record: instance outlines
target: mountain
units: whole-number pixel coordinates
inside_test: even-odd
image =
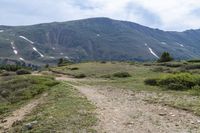
[[[149,28],[135,23],[124,21],[113,20],[108,18],[91,18],[87,19],[64,22],[59,22],[40,24],[28,26],[0,26],[0,55],[1,59],[11,59],[20,60],[24,62],[43,64],[46,63],[54,63],[59,58],[63,58],[72,59],[77,61],[90,60],[124,60],[137,61],[156,60],[160,56],[163,51],[168,51],[176,59],[187,59],[200,57],[200,30],[190,30],[182,32],[172,32]]]

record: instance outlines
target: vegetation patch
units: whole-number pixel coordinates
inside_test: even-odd
[[[0,114],[2,114],[8,112],[13,108],[26,101],[40,94],[57,84],[59,83],[53,79],[54,78],[43,76],[35,76],[27,75],[23,75],[21,76],[14,76],[2,77],[0,80]]]

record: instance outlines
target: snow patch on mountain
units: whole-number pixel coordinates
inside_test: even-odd
[[[19,59],[22,61],[26,61],[24,59],[20,57]]]
[[[159,56],[152,50],[153,49],[149,47],[147,43],[145,43],[145,45],[149,50],[151,54],[157,58],[159,58]]]
[[[159,57],[149,46],[149,49],[150,53],[156,57],[156,58],[160,58]]]
[[[17,56],[18,52],[17,50],[13,50],[13,51]]]
[[[179,43],[177,43],[180,47],[184,47],[184,45]]]
[[[160,43],[166,45],[168,43],[164,42],[162,42]]]
[[[69,57],[67,56],[64,57],[67,59],[69,59]]]
[[[52,56],[49,58],[54,59],[56,58]]]
[[[65,53],[60,53],[60,55],[63,55]]]
[[[18,36],[21,38],[27,41],[32,44],[34,44],[34,42],[23,36]]]
[[[0,33],[4,32],[4,30],[0,30]]]
[[[36,47],[33,47],[33,50],[37,52],[41,57],[44,57],[44,55],[38,51]]]
[[[19,54],[18,53],[18,50],[17,52],[15,45],[14,47],[14,42],[11,42],[11,46],[15,55]]]

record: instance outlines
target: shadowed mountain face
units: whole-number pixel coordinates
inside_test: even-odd
[[[132,60],[136,61],[155,60],[160,56],[163,51],[168,51],[175,59],[183,59],[196,58],[200,57],[200,30],[191,30],[183,32],[167,32],[157,29],[153,29],[130,22],[120,21],[104,18],[93,18],[81,20],[58,23],[53,23],[41,24],[30,26],[20,26],[14,27],[4,26],[0,26],[0,56],[2,59],[6,58],[19,60],[27,62],[38,63],[52,63],[59,58],[68,58],[79,61],[82,60]]]

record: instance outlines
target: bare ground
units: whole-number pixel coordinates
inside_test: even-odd
[[[200,117],[196,116],[189,112],[165,106],[158,104],[149,103],[145,101],[145,97],[149,95],[147,92],[134,92],[127,90],[115,88],[103,87],[94,87],[86,85],[77,86],[71,85],[76,88],[83,94],[93,103],[97,106],[96,114],[98,114],[99,122],[96,128],[98,132],[103,133],[162,133],[200,133]],[[78,82],[74,79],[60,77],[56,80],[62,80]]]
[[[16,110],[13,113],[12,111],[12,115],[8,116],[9,117],[4,118],[0,124],[1,130],[0,128],[0,133],[3,132],[8,132],[8,131],[12,126],[14,124],[21,121],[22,120],[23,120],[26,115],[30,114],[33,109],[37,106],[42,103],[44,98],[47,94],[47,93],[43,94],[39,99],[35,99],[31,101],[26,105],[22,107],[21,108]]]

